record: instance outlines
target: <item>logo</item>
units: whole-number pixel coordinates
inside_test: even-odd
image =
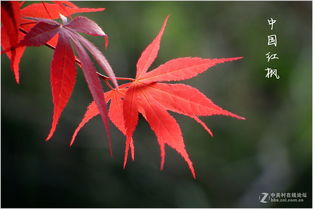
[[[307,192],[270,192],[272,193],[262,192],[264,193],[260,193],[259,198],[260,203],[264,203],[262,204],[268,203],[287,202],[297,203],[304,202],[308,195],[307,196]]]
[[[261,193],[261,195],[259,195],[259,199],[261,203],[267,203],[268,201],[267,202],[267,198],[269,194],[270,193]]]

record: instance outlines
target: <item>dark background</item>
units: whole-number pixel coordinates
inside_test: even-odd
[[[137,59],[142,51],[158,33],[166,15],[171,15],[164,34],[159,55],[152,68],[174,58],[188,56],[215,58],[244,56],[243,60],[218,65],[197,77],[183,82],[197,88],[222,107],[247,118],[243,121],[221,116],[201,117],[213,131],[215,137],[210,137],[195,121],[183,116],[173,114],[181,126],[187,149],[196,169],[197,179],[193,179],[183,159],[172,148],[167,148],[165,168],[161,173],[159,167],[160,162],[159,151],[155,136],[145,121],[141,118],[135,134],[135,162],[129,162],[126,169],[122,169],[124,145],[124,136],[111,124],[114,157],[110,159],[107,148],[106,135],[99,116],[81,130],[73,147],[68,146],[72,134],[82,117],[91,97],[81,71],[79,70],[74,92],[62,116],[54,136],[49,142],[43,141],[49,131],[53,108],[49,79],[49,68],[53,52],[48,47],[28,48],[21,62],[21,84],[17,85],[10,70],[7,57],[2,56],[1,71],[1,179],[2,207],[311,207],[312,163],[311,129],[312,125],[312,73],[312,2],[75,2],[79,7],[104,7],[108,9],[103,12],[83,14],[97,22],[110,37],[109,49],[103,50],[103,38],[89,37],[104,53],[118,76],[134,77]],[[259,197],[262,192],[295,192],[308,193],[303,203],[260,204]],[[265,78],[267,67],[277,68],[281,79]],[[267,36],[274,33],[278,36],[278,47],[267,46]],[[278,54],[279,60],[267,61],[265,55],[268,51]],[[272,17],[277,20],[272,31],[266,20]]]

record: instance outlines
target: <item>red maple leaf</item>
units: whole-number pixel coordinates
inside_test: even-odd
[[[22,8],[24,2],[10,1],[1,1],[1,20],[2,24],[1,31],[1,47],[5,50],[11,64],[11,68],[14,74],[15,79],[18,84],[20,82],[19,69],[19,64],[22,57],[26,48],[27,47],[20,47],[16,48],[17,44],[23,39],[25,35],[36,23],[35,21],[30,21],[29,19],[25,19],[25,17],[31,17],[51,19],[59,19],[59,12],[65,16],[70,16],[77,13],[96,12],[106,10],[103,8],[79,8],[74,4],[70,2],[66,1],[55,1],[52,3],[40,2],[42,3],[34,3]],[[55,47],[57,40],[57,35],[47,42],[50,46]],[[13,50],[6,50],[11,49]]]
[[[194,179],[196,176],[193,165],[185,148],[181,130],[177,122],[167,111],[171,111],[189,116],[194,119],[203,126],[208,133],[212,135],[210,129],[199,118],[199,116],[222,115],[234,117],[238,119],[245,119],[242,117],[234,114],[218,106],[198,90],[190,86],[182,84],[178,84],[158,83],[160,82],[185,80],[196,76],[217,64],[240,59],[243,57],[212,59],[206,59],[195,57],[186,57],[173,59],[148,72],[147,71],[157,56],[160,47],[160,43],[168,18],[168,16],[165,20],[160,32],[142,53],[137,63],[137,71],[135,79],[128,79],[133,81],[125,84],[108,92],[104,93],[105,102],[111,100],[109,111],[109,117],[113,123],[126,137],[124,161],[124,168],[127,161],[129,149],[134,160],[133,134],[136,128],[138,121],[138,113],[142,114],[157,137],[160,148],[161,156],[161,170],[163,169],[165,160],[165,144],[176,150],[183,158],[186,161]],[[73,135],[70,145],[72,145],[80,129],[92,118],[99,114],[98,107],[94,101],[89,106],[82,120]]]
[[[52,91],[54,110],[52,125],[50,132],[46,140],[48,140],[52,137],[61,114],[67,103],[72,93],[76,80],[76,72],[75,63],[76,59],[72,48],[72,44],[76,51],[86,80],[90,91],[99,109],[108,137],[109,146],[111,151],[106,105],[102,95],[103,90],[95,68],[86,50],[90,52],[98,63],[113,82],[116,88],[118,85],[114,73],[106,59],[100,51],[89,41],[79,34],[79,32],[95,36],[106,36],[102,29],[93,21],[85,17],[79,16],[68,22],[66,16],[60,15],[63,22],[63,25],[51,19],[39,18],[30,18],[38,22],[24,37],[17,46],[40,46],[45,44],[58,34],[58,37],[51,65],[51,70],[50,79]]]
[[[3,49],[7,49],[17,45],[20,40],[21,40],[21,36],[19,32],[19,26],[21,22],[20,7],[19,3],[10,1],[8,2],[1,2],[1,20],[2,24],[1,31],[1,45]],[[18,49],[16,48],[9,51],[6,54],[11,62],[11,68],[15,76],[16,82],[19,83],[19,62],[22,55],[24,51],[24,49]]]

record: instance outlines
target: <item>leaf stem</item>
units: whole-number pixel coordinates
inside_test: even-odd
[[[111,80],[111,78],[109,78],[109,77],[102,74],[98,72],[96,72],[100,78],[101,78],[105,81],[107,80]],[[136,79],[131,78],[121,77],[116,77],[117,80],[124,80],[133,81]],[[51,49],[55,50],[55,47],[47,43],[44,45]],[[81,65],[81,64],[80,60],[76,57],[75,56],[75,61],[80,67]],[[19,28],[19,29],[22,33],[27,34],[27,31],[22,28]],[[109,87],[112,88],[111,84]]]
[[[116,77],[117,80],[121,80],[134,81],[135,79],[134,78],[120,77]]]
[[[111,80],[111,78],[109,78],[109,77],[102,74],[98,72],[96,72],[100,78],[102,78],[104,80]],[[114,77],[118,80],[126,80],[133,81],[136,79],[131,78],[119,77]]]
[[[104,81],[108,87],[112,90],[114,90],[114,89],[110,84],[107,79],[105,80]]]

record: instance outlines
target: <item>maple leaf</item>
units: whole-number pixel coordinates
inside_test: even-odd
[[[80,8],[78,7],[74,4],[68,1],[53,1],[53,3],[45,3],[47,2],[35,3],[31,4],[21,9],[21,14],[26,17],[34,17],[50,19],[58,19],[59,17],[59,13],[61,13],[65,16],[69,16],[78,13],[96,12],[103,11],[106,9],[104,8]]]
[[[106,59],[98,49],[90,42],[78,33],[79,32],[97,36],[106,36],[102,29],[94,22],[86,17],[78,16],[68,22],[66,17],[61,15],[63,25],[53,20],[41,18],[30,18],[39,22],[25,35],[24,40],[21,40],[18,46],[40,46],[45,44],[53,37],[58,34],[58,41],[53,55],[50,78],[54,107],[52,125],[50,131],[46,140],[49,140],[53,135],[62,112],[66,105],[72,93],[76,80],[75,57],[72,48],[72,43],[76,51],[86,80],[90,91],[95,102],[100,111],[101,116],[108,136],[108,140],[111,154],[110,139],[105,101],[103,99],[102,94],[103,90],[95,68],[86,50],[89,51],[98,63],[113,82],[116,88],[118,85],[114,73]]]
[[[20,80],[19,71],[19,64],[22,57],[26,48],[25,46],[16,48],[17,44],[24,38],[25,34],[37,23],[24,18],[26,17],[31,17],[51,19],[58,19],[60,13],[66,16],[70,16],[77,13],[96,12],[105,10],[105,8],[79,8],[74,4],[70,2],[66,1],[55,1],[52,3],[40,2],[42,3],[34,3],[22,8],[23,2],[20,3],[16,1],[1,1],[1,20],[2,24],[1,31],[1,45],[9,59],[11,64],[11,68],[13,72],[15,80],[19,84]],[[57,42],[57,35],[49,40],[48,44],[53,47],[55,47]],[[6,50],[11,49],[13,50]]]
[[[168,18],[167,16],[157,36],[146,48],[142,53],[137,63],[137,69],[136,78],[131,82],[123,85],[104,94],[105,101],[111,100],[109,111],[109,116],[114,125],[126,136],[124,162],[124,168],[127,161],[129,149],[131,150],[132,159],[134,159],[134,146],[132,137],[138,122],[138,115],[141,113],[155,134],[160,148],[161,160],[160,169],[163,170],[165,159],[165,144],[176,150],[183,158],[186,162],[194,178],[196,178],[196,174],[192,163],[186,150],[181,130],[174,117],[170,115],[168,111],[171,111],[188,116],[197,121],[210,135],[214,135],[204,122],[200,120],[199,116],[223,115],[233,117],[239,119],[246,119],[223,109],[215,104],[208,98],[198,90],[190,86],[183,84],[177,84],[159,83],[166,81],[176,81],[190,79],[205,71],[209,68],[221,63],[241,59],[242,57],[214,59],[206,59],[195,57],[188,57],[173,59],[148,72],[147,71],[157,56],[160,46],[160,42],[165,29]],[[91,119],[99,114],[98,108],[93,101],[89,106],[82,120],[76,129],[72,137],[70,145],[72,145],[80,129]]]
[[[2,22],[1,33],[1,46],[4,48],[8,48],[12,46],[16,46],[21,38],[19,32],[19,25],[21,21],[20,10],[20,6],[18,2],[14,2],[11,1],[7,2],[1,2],[1,18]],[[17,84],[18,82],[19,84],[19,76],[18,63],[22,54],[24,50],[20,49],[14,49],[6,53],[8,57],[11,61],[11,68],[15,76]]]

